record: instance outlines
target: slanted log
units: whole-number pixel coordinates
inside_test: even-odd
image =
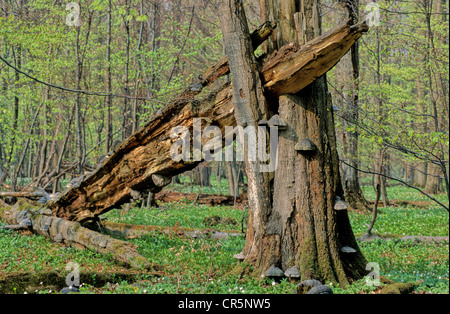
[[[19,226],[24,219],[31,220],[31,226],[29,226],[29,230],[35,233],[46,237],[57,243],[62,243],[82,249],[86,248],[102,254],[109,253],[116,261],[132,268],[147,269],[151,268],[151,263],[137,252],[137,246],[131,243],[115,239],[111,237],[83,227],[79,222],[70,221],[57,217],[53,216],[51,210],[34,206],[24,201],[20,201],[11,207],[0,207],[0,217],[9,223]]]
[[[164,108],[160,114],[154,116],[143,128],[123,142],[103,165],[87,177],[76,187],[69,188],[61,194],[58,200],[48,203],[48,207],[52,209],[54,215],[68,220],[83,221],[92,219],[112,209],[117,208],[131,200],[131,190],[139,191],[148,190],[154,193],[161,191],[161,185],[154,181],[155,175],[162,177],[171,177],[196,167],[202,161],[175,161],[171,159],[170,151],[174,141],[171,137],[171,131],[174,127],[183,126],[191,130],[193,126],[193,117],[204,118],[202,122],[203,127],[210,125],[213,121],[223,129],[228,125],[234,125],[234,109],[230,101],[231,93],[227,85],[223,90],[200,103],[192,99],[187,92],[181,97]]]
[[[100,215],[129,201],[131,190],[141,191],[146,190],[156,193],[161,191],[161,186],[157,186],[152,179],[153,174],[169,178],[194,168],[203,161],[173,161],[169,152],[174,141],[171,137],[171,129],[181,126],[192,130],[194,118],[202,118],[202,128],[212,125],[220,127],[223,135],[225,126],[236,126],[232,101],[232,89],[230,85],[225,85],[199,101],[194,98],[201,90],[189,88],[151,118],[146,125],[118,146],[110,157],[97,169],[83,180],[78,186],[70,188],[63,192],[57,200],[46,205],[53,211],[53,215],[69,220],[80,221],[95,219]],[[266,92],[276,95],[297,92],[314,81],[333,67],[367,28],[364,24],[352,25],[347,21],[334,29],[301,47],[290,45],[283,48],[276,54],[263,61],[261,76]],[[228,73],[222,70],[228,66],[224,64],[220,73]],[[212,76],[207,73],[204,78]]]

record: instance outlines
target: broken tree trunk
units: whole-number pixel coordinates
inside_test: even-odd
[[[278,166],[273,176],[273,183],[268,181],[257,168],[246,167],[249,185],[249,210],[245,245],[242,252],[244,265],[251,265],[252,274],[259,277],[275,267],[285,271],[293,268],[300,273],[301,280],[314,279],[324,282],[336,282],[344,285],[365,275],[365,259],[356,242],[345,210],[338,211],[337,201],[342,195],[339,173],[333,116],[328,96],[324,69],[334,64],[329,58],[339,52],[338,47],[346,47],[342,39],[354,29],[363,28],[364,23],[354,27],[349,24],[319,37],[321,29],[317,1],[268,1],[261,1],[273,16],[279,15],[279,20],[290,21],[299,20],[303,30],[297,34],[292,28],[295,23],[280,23],[277,46],[282,48],[263,65],[261,73],[265,90],[273,94],[265,99],[273,104],[268,106],[278,114],[284,125],[280,130],[277,146]],[[232,71],[232,83],[240,88],[233,96],[237,115],[242,104],[247,122],[252,121],[250,115],[257,119],[260,105],[258,95],[258,76],[247,52],[249,44],[242,41],[248,36],[242,0],[224,0],[221,15],[222,32]],[[296,45],[289,45],[298,38],[299,44],[303,44],[302,53],[292,55],[289,63],[282,57],[279,66],[275,61],[277,55]],[[304,83],[303,78],[315,80],[312,84]],[[238,266],[234,272],[243,273],[243,267]],[[341,38],[332,44],[325,39]],[[246,166],[252,164],[246,160]],[[274,189],[267,189],[268,184]]]
[[[104,163],[101,167],[86,177],[77,185],[64,191],[56,201],[51,201],[47,206],[52,210],[54,215],[68,220],[81,221],[95,219],[100,215],[129,201],[133,190],[159,192],[171,177],[196,167],[203,160],[176,161],[171,158],[171,147],[175,140],[171,136],[173,127],[185,127],[191,130],[193,126],[193,118],[202,118],[202,127],[213,125],[220,127],[223,135],[225,126],[236,126],[232,101],[232,88],[227,84],[201,101],[193,99],[203,89],[196,85],[192,86],[152,117],[146,125],[122,143]],[[331,69],[368,27],[363,24],[353,25],[347,21],[324,35],[302,46],[289,45],[267,59],[262,64],[262,77],[266,92],[276,95],[288,92],[296,92],[313,82],[321,75]],[[223,65],[219,73],[228,74],[228,65]],[[200,83],[202,87],[211,83],[204,80]],[[204,78],[212,78],[211,74],[204,74]],[[203,143],[210,139],[201,138]]]
[[[221,2],[220,11],[220,19],[225,49],[230,62],[233,87],[233,102],[235,110],[235,118],[241,124],[245,122],[259,131],[258,122],[262,120],[268,121],[268,113],[267,102],[263,94],[262,83],[256,69],[256,61],[252,51],[249,51],[250,41],[246,17],[242,5],[239,1],[228,0]],[[268,172],[263,172],[259,160],[250,160],[248,150],[245,155],[245,164],[248,183],[248,194],[249,208],[246,243],[260,243],[259,239],[264,233],[264,227],[261,223],[260,217],[271,211],[271,201],[270,176]],[[264,141],[261,132],[256,132],[256,144]],[[261,249],[256,245],[250,245],[249,252]],[[275,147],[270,147],[271,155]],[[247,148],[249,143],[245,143]]]
[[[42,235],[49,238],[57,243],[62,243],[79,248],[87,248],[102,254],[111,254],[114,259],[119,262],[130,267],[142,269],[147,269],[151,267],[148,261],[138,253],[136,245],[123,241],[115,239],[107,235],[102,234],[83,227],[79,222],[75,222],[52,216],[52,212],[45,208],[40,208],[32,205],[24,201],[20,201],[11,207],[0,207],[0,218],[17,226],[26,226],[34,233]]]

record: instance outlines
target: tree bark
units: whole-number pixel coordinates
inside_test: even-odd
[[[336,87],[346,99],[341,99],[339,107],[345,110],[345,114],[350,120],[350,127],[357,126],[359,118],[359,78],[360,74],[359,55],[359,43],[355,42],[350,51],[341,60],[337,66]],[[358,149],[359,135],[357,131],[348,131],[347,127],[348,122],[343,120],[345,134],[343,143],[345,156],[341,156],[353,167],[343,165],[344,171],[341,173],[345,197],[351,208],[359,210],[369,210],[369,204],[365,198],[361,189],[358,170],[359,164]],[[343,10],[338,16],[340,21],[344,15],[344,19],[351,18],[355,23],[358,19],[359,0],[351,0],[353,1],[342,2]]]
[[[106,46],[107,51],[106,54],[106,91],[109,95],[112,91],[111,64],[111,30],[112,18],[111,14],[112,8],[111,0],[108,0],[107,25],[107,31]],[[109,153],[112,141],[111,134],[112,136],[112,97],[110,94],[106,99],[106,112],[107,110],[106,119],[106,123],[105,146],[105,154]]]
[[[266,99],[263,94],[262,83],[258,75],[256,59],[251,48],[251,42],[242,1],[238,0],[221,1],[220,12],[225,51],[229,61],[233,88],[233,103],[235,110],[235,117],[238,125],[250,126],[259,131],[258,120],[268,120],[268,111]],[[263,243],[266,236],[264,221],[271,209],[270,188],[270,178],[268,173],[262,172],[259,161],[250,159],[248,154],[249,142],[248,138],[244,141],[245,153],[245,162],[248,185],[248,196],[249,206],[246,242],[244,253],[247,257],[246,261],[259,267],[257,260],[261,252],[268,247]],[[255,132],[256,143],[262,141],[260,132]]]
[[[164,108],[155,114],[146,125],[122,143],[102,165],[92,173],[83,178],[79,185],[63,192],[58,200],[47,204],[56,216],[70,220],[81,221],[95,219],[100,215],[129,201],[133,190],[159,192],[164,185],[154,182],[155,176],[168,178],[194,168],[203,160],[176,161],[171,158],[170,150],[174,141],[171,137],[172,127],[185,127],[191,131],[193,127],[193,117],[202,118],[202,127],[213,125],[218,126],[225,135],[225,126],[236,126],[232,101],[232,88],[227,84],[201,101],[194,99],[202,90],[197,85],[204,87],[213,82],[210,75],[206,73],[203,80],[187,89]],[[316,78],[310,70],[315,68],[315,73],[325,72],[335,65],[367,28],[364,24],[354,27],[346,21],[329,32],[301,47],[288,45],[263,63],[261,76],[270,78],[273,86],[267,91],[273,94],[281,93],[277,90],[278,80],[288,82],[291,87],[296,85],[287,81],[287,75],[274,75],[273,71],[286,74],[284,68],[296,68],[297,72],[290,79],[304,82],[296,87],[301,89],[305,81],[313,82]],[[202,139],[203,145],[207,139]],[[228,73],[222,69],[221,73]]]
[[[442,182],[442,171],[440,166],[430,163],[428,166],[428,173],[426,185],[424,190],[425,192],[426,193],[435,195],[444,192]]]

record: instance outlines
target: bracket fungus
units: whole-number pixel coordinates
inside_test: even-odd
[[[285,271],[284,275],[288,278],[292,280],[296,280],[300,279],[301,275],[297,267],[295,266],[289,268]]]
[[[354,248],[347,246],[342,247],[340,250],[342,253],[355,253],[357,252]]]
[[[347,210],[348,208],[348,204],[342,200],[337,200],[334,206],[334,209],[338,211],[341,210]]]
[[[278,127],[279,130],[286,130],[287,128],[287,124],[284,122],[282,120],[279,116],[280,115],[275,115],[268,121],[268,125],[271,127]]]
[[[276,280],[276,281],[281,280],[285,276],[283,271],[279,268],[273,265],[264,273],[264,275],[265,277]]]
[[[294,148],[296,151],[301,152],[312,152],[316,151],[317,148],[315,144],[311,142],[311,140],[307,138],[304,139],[296,144]]]
[[[233,258],[238,259],[239,262],[242,262],[245,258],[246,257],[243,253],[242,251],[241,253],[235,254],[233,257]]]

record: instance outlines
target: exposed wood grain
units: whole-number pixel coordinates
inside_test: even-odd
[[[350,19],[335,28],[298,48],[293,44],[289,44],[283,47],[272,55],[269,61],[264,64],[262,70],[264,85],[266,91],[274,95],[293,94],[300,91],[323,75],[336,65],[341,58],[349,51],[351,47],[361,35],[369,29],[364,22],[353,26]]]

